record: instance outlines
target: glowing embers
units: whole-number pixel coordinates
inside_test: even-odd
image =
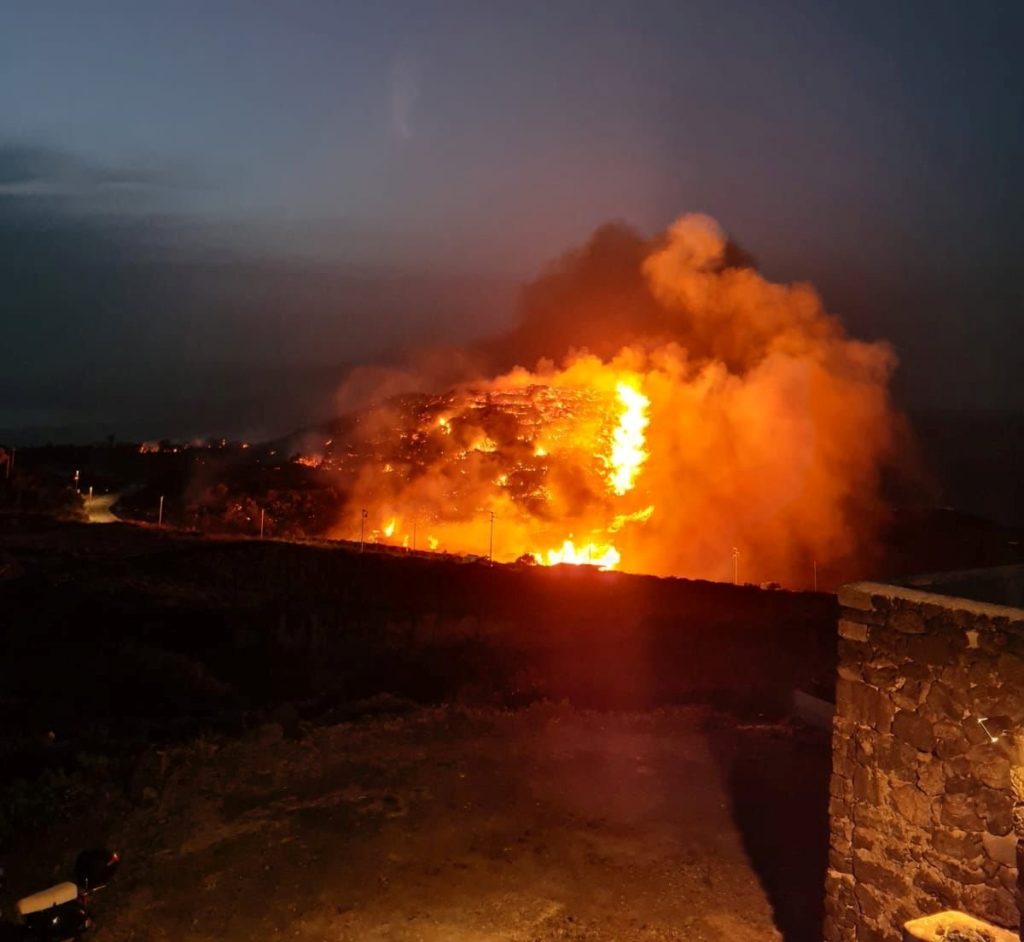
[[[590,543],[577,548],[572,539],[566,539],[560,548],[548,550],[545,554],[534,554],[535,559],[542,565],[557,565],[561,564],[584,565],[590,565],[607,570],[614,569],[620,561],[621,557],[616,548],[611,545],[597,545]]]
[[[648,454],[649,399],[642,391],[644,374],[589,360],[579,377],[559,378],[557,383],[520,382],[516,376],[503,388],[456,390],[442,395],[393,401],[382,408],[376,420],[363,422],[365,431],[352,453],[363,453],[351,464],[352,482],[359,496],[350,499],[350,507],[371,507],[370,518],[379,521],[370,533],[370,542],[411,549],[426,549],[510,561],[525,557],[543,565],[575,564],[615,570],[632,538],[613,536],[626,528],[645,524],[654,509],[634,498]],[[347,534],[357,533],[359,519],[353,512]]]
[[[612,445],[609,460],[612,472],[609,482],[614,493],[621,496],[633,488],[637,476],[648,455],[645,446],[645,431],[649,423],[647,411],[651,402],[645,395],[624,381],[620,381],[616,388],[617,397],[623,408],[617,425],[612,434]]]

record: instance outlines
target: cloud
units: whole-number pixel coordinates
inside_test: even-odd
[[[129,192],[152,193],[195,185],[197,181],[183,168],[166,161],[140,160],[114,165],[93,161],[60,149],[34,144],[8,142],[0,144],[0,197],[19,198],[58,198],[102,200],[106,195]]]

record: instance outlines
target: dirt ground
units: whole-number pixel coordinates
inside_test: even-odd
[[[693,707],[628,714],[584,712],[565,705],[538,704],[516,712],[446,707],[319,728],[287,740],[273,724],[230,744],[202,743],[168,752],[160,790],[103,825],[126,860],[116,883],[97,900],[95,942],[138,940],[330,940],[334,942],[430,942],[698,940],[740,942],[781,938],[758,857],[779,859],[791,893],[815,895],[782,903],[815,914],[822,888],[802,887],[796,870],[787,871],[786,848],[765,848],[743,831],[743,796],[736,794],[745,752],[756,770],[770,765],[797,789],[810,787],[801,769],[828,749],[787,727],[737,727],[734,721]],[[79,821],[53,837],[52,858],[71,857],[85,826]],[[777,816],[768,786],[755,801],[756,818]],[[790,823],[783,839],[799,846],[800,823]]]

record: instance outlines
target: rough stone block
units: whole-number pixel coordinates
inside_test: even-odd
[[[866,665],[863,670],[863,675],[866,682],[882,690],[893,692],[897,689],[902,679],[896,665],[886,664],[884,665]]]
[[[1005,835],[997,835],[987,832],[982,835],[982,840],[985,851],[990,858],[1003,866],[1012,868],[1016,867],[1017,836],[1012,833]]]
[[[959,649],[965,647],[966,643],[961,634],[955,636],[945,633],[913,635],[907,638],[906,650],[909,657],[920,664],[931,665],[943,665],[954,659]]]
[[[882,811],[873,805],[859,802],[852,805],[852,813],[856,827],[865,827],[879,829],[889,828],[893,826],[893,820],[891,815]]]
[[[924,708],[937,719],[944,718],[949,718],[957,722],[962,721],[966,711],[964,703],[958,698],[943,684],[930,684],[925,692],[924,701]]]
[[[970,761],[966,755],[960,755],[949,760],[943,763],[944,768],[948,782],[957,779],[971,779],[973,770]]]
[[[974,798],[968,793],[947,793],[940,800],[940,819],[943,824],[952,827],[970,831],[981,831],[983,822],[977,811]]]
[[[901,869],[892,862],[879,860],[867,851],[855,849],[853,860],[853,872],[857,885],[868,884],[880,891],[898,899],[905,897],[910,889]]]
[[[858,766],[855,771],[853,779],[853,797],[856,802],[866,802],[874,806],[878,805],[882,799],[884,791],[883,779],[878,770],[862,766]]]
[[[837,592],[838,604],[844,609],[852,609],[858,611],[874,611],[876,607],[870,595],[854,584],[840,586]]]
[[[881,732],[888,732],[891,727],[893,712],[893,708],[887,697],[878,689],[867,684],[853,682],[841,678],[837,683],[837,713],[843,718],[862,725],[869,726]]]
[[[835,692],[836,698],[836,720],[853,721],[853,691],[858,685],[857,681],[840,676],[837,680]]]
[[[999,673],[997,660],[984,656],[974,655],[964,663],[971,683],[975,686],[989,686],[1006,681],[1012,685],[1014,682],[1013,673],[1020,673],[1018,668],[1010,666],[1018,662],[1016,658],[1007,659],[1008,663],[1003,665],[1005,672]]]
[[[854,829],[852,837],[852,844],[853,848],[871,852],[879,848],[881,833],[872,828],[862,827]]]
[[[831,820],[842,819],[848,819],[850,814],[850,805],[842,799],[832,796],[829,801],[829,815]]]
[[[928,795],[913,785],[901,785],[892,790],[892,800],[897,812],[907,821],[915,826],[924,827],[930,826],[932,822],[932,812],[931,801]]]
[[[853,736],[854,753],[860,761],[863,757],[870,757],[874,755],[877,750],[877,744],[885,740],[888,734],[884,734],[880,735],[873,730],[861,728],[857,728]]]
[[[990,878],[985,866],[992,863],[988,858],[984,857],[971,862],[965,862],[948,858],[935,858],[934,864],[954,886],[961,888],[988,883]]]
[[[859,642],[868,642],[870,633],[869,627],[861,623],[844,619],[840,619],[838,623],[838,630],[840,637],[850,641]]]
[[[848,874],[852,874],[853,870],[852,863],[852,856],[847,853],[843,853],[834,847],[829,849],[828,860],[828,866],[838,873]]]
[[[995,672],[1002,682],[1017,691],[1019,695],[1024,696],[1024,658],[1010,654],[1003,654],[997,659]]]
[[[855,886],[854,893],[859,907],[860,915],[873,919],[879,919],[888,909],[887,900],[883,895],[865,883],[859,883]]]
[[[919,763],[917,774],[917,786],[927,795],[933,797],[941,794],[945,790],[946,777],[942,763],[930,755]]]
[[[976,793],[979,789],[979,785],[977,781],[968,774],[956,774],[947,778],[945,793],[951,795],[970,795]]]
[[[870,644],[851,640],[838,635],[837,642],[838,663],[850,666],[864,666],[869,660],[868,653],[872,650]]]
[[[1017,906],[1015,895],[1000,886],[979,885],[965,888],[963,897],[965,907],[982,918],[1004,927],[1015,928],[1019,925],[1020,916]]]
[[[996,835],[1001,836],[1009,833],[1013,830],[1014,820],[1013,814],[1014,808],[1014,798],[1010,792],[987,788],[981,788],[978,793],[976,805],[978,812],[984,819],[988,825],[987,830]]]
[[[892,697],[894,703],[899,709],[913,712],[918,710],[932,689],[932,682],[926,679],[906,679]],[[943,711],[930,711],[941,716]]]
[[[839,908],[854,908],[856,904],[853,890],[854,886],[854,877],[848,874],[839,872],[830,868],[826,874],[826,899],[834,900]]]
[[[838,677],[847,681],[858,682],[865,680],[864,674],[859,667],[846,661],[841,661],[837,668]]]
[[[981,839],[978,834],[964,831],[956,828],[937,828],[933,836],[933,844],[935,851],[943,855],[962,860],[968,861],[980,858],[983,851]]]
[[[985,785],[994,789],[1006,791],[1011,790],[1011,762],[1005,748],[1004,741],[997,743],[984,743],[969,750],[967,757],[975,777]]]
[[[826,915],[823,926],[823,935],[825,942],[856,942],[856,913],[851,909],[846,908],[835,914]]]
[[[939,908],[951,908],[959,904],[959,888],[952,884],[946,876],[929,863],[921,866],[915,875],[914,884],[926,894],[926,898],[917,900],[917,906],[922,911],[927,911]]]
[[[851,779],[835,773],[830,779],[829,788],[829,793],[831,797],[849,800],[853,795]]]
[[[935,751],[940,758],[947,759],[962,755],[970,748],[970,744],[963,732],[961,725],[947,722],[939,722],[934,725],[933,729],[936,740]]]
[[[851,909],[845,909],[840,912],[826,915],[823,928],[824,942],[857,942],[857,914]]]
[[[932,726],[926,717],[919,713],[900,711],[895,716],[892,722],[892,732],[898,738],[924,752],[931,752],[935,746],[935,737]]]
[[[868,610],[848,608],[842,609],[842,617],[847,620],[859,622],[871,626],[878,626],[883,625],[887,622],[888,613],[883,611]]]
[[[858,927],[857,937],[857,942],[893,942],[894,936],[888,925],[882,925],[872,924],[863,920]]]
[[[977,647],[986,654],[997,656],[1012,649],[1012,643],[1004,633],[975,629],[965,629],[965,636],[968,640],[968,647],[970,647],[969,637],[972,632],[977,637]]]
[[[924,618],[920,611],[912,609],[904,609],[891,614],[888,620],[889,627],[902,633],[909,634],[922,634],[926,631]]]

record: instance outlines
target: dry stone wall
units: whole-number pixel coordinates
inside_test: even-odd
[[[858,583],[840,590],[839,653],[830,804],[831,842],[826,887],[825,942],[898,942],[906,920],[954,908],[1003,927],[1016,928],[1019,922],[1017,840],[1024,818],[1015,798],[1020,759],[1018,732],[1024,725],[1024,611],[880,584]]]

